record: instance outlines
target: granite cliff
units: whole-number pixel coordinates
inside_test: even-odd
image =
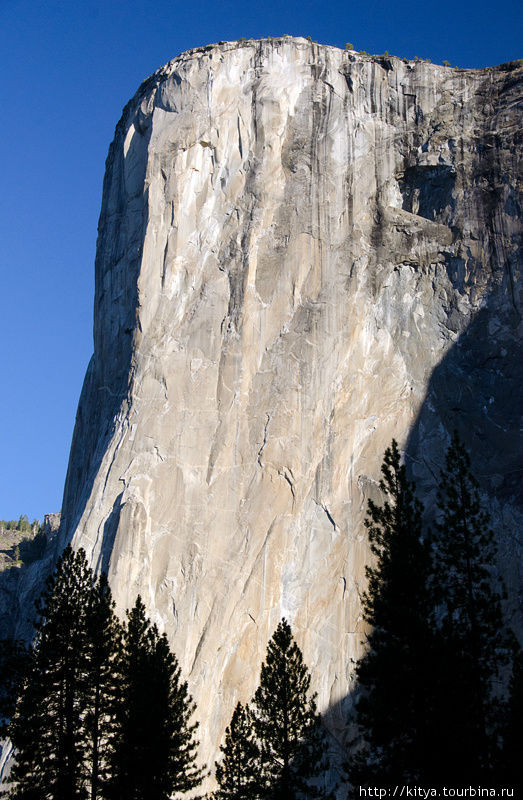
[[[371,57],[284,36],[280,39],[214,45],[182,54],[145,81],[124,111],[108,155],[97,249],[94,348],[79,406],[64,496],[60,542],[85,547],[95,567],[107,570],[120,613],[141,594],[154,620],[169,636],[199,708],[203,757],[212,760],[236,700],[247,700],[255,688],[268,640],[282,615],[288,617],[312,673],[321,711],[329,711],[329,725],[341,735],[350,688],[350,659],[359,652],[362,630],[359,599],[368,552],[362,523],[368,497],[374,495],[384,449],[395,436],[408,455],[410,467],[430,499],[450,429],[459,428],[468,442],[500,535],[501,564],[512,586],[521,585],[518,533],[522,522],[520,412],[523,381],[521,351],[521,64],[479,70],[458,70],[385,56]]]

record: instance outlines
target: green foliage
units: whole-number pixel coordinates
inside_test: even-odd
[[[47,542],[45,534],[41,528],[40,528],[34,536],[33,538],[22,539],[18,545],[19,557],[23,564],[29,564],[42,558],[46,548]]]
[[[120,700],[117,713],[117,731],[113,756],[111,797],[129,800],[168,800],[174,792],[184,792],[197,788],[204,775],[195,765],[197,742],[195,738],[197,723],[189,723],[195,708],[185,683],[181,682],[180,671],[176,658],[171,652],[165,634],[160,636],[158,629],[147,620],[142,600],[138,596],[134,608],[129,612],[124,630],[119,673]]]
[[[447,60],[443,60],[443,66],[446,67],[450,67],[451,65],[449,61]]]
[[[40,527],[39,521],[35,519],[30,523],[27,515],[22,515],[16,520],[0,520],[0,529],[8,531],[17,531],[23,533],[35,533]]]
[[[42,557],[46,546],[46,537],[38,520],[34,520],[30,524],[27,515],[21,515],[18,520],[0,520],[0,534],[3,534],[11,544],[11,550],[3,549],[6,557],[6,566],[25,564],[29,564]],[[10,564],[9,556],[12,560]]]
[[[427,589],[429,566],[429,551],[422,539],[422,508],[415,496],[413,484],[407,480],[405,467],[401,462],[397,444],[394,440],[385,454],[379,487],[385,499],[381,506],[369,501],[367,518],[365,523],[375,564],[366,568],[368,587],[363,597],[364,620],[372,627],[367,638],[367,651],[355,668],[360,694],[357,710],[359,733],[357,754],[352,757],[349,769],[352,782],[365,785],[369,782],[388,783],[401,778],[406,782],[420,779],[427,772],[425,764],[429,734],[426,723],[427,713],[426,678],[430,668],[431,632],[428,622],[429,599]]]
[[[352,43],[348,42],[345,45],[345,50],[354,50],[354,47]]]
[[[222,761],[216,764],[216,778],[219,788],[213,795],[213,800],[261,800],[263,793],[260,760],[260,751],[254,735],[252,715],[248,708],[244,708],[239,702],[234,711],[231,722],[226,731],[224,744],[220,748],[222,755]]]

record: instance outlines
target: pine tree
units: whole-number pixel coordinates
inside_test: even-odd
[[[156,626],[149,624],[142,599],[138,597],[124,627],[123,644],[120,662],[120,684],[121,698],[112,764],[111,797],[126,800],[168,800],[174,792],[186,792],[195,788],[202,782],[202,770],[195,766],[197,742],[195,738],[197,723],[189,723],[195,708],[185,683],[181,682],[180,671],[176,658],[171,652],[165,635],[160,636]]]
[[[422,539],[422,506],[415,497],[413,484],[407,479],[405,467],[401,462],[398,444],[393,440],[384,457],[380,487],[385,500],[381,506],[369,500],[366,524],[375,565],[366,567],[368,586],[363,596],[363,617],[370,627],[366,651],[355,667],[359,698],[356,707],[358,735],[348,762],[348,773],[353,784],[368,785],[388,784],[402,780],[406,783],[427,778],[427,757],[432,746],[429,728],[430,708],[431,658],[433,639],[429,625],[429,599],[427,585],[429,566],[428,548]]]
[[[216,779],[220,788],[213,794],[213,800],[261,800],[263,796],[261,785],[260,764],[260,751],[255,739],[251,714],[248,708],[244,708],[240,702],[235,707],[230,725],[226,730],[225,743],[220,748],[223,756],[221,762],[216,764]]]
[[[35,797],[55,800],[85,798],[92,800],[104,799],[108,775],[108,753],[112,746],[119,687],[116,682],[115,663],[120,631],[106,577],[95,580],[83,550],[76,552],[67,546],[38,606],[40,618],[23,690],[8,731],[16,750],[16,762],[11,776],[16,783],[11,795],[18,800]]]
[[[24,677],[29,664],[29,651],[22,641],[10,639],[1,639],[0,644],[0,737],[4,738],[7,734],[8,723],[14,713],[18,696],[24,681]]]
[[[300,650],[294,640],[289,624],[283,618],[268,645],[266,660],[261,669],[260,684],[254,696],[252,707],[254,729],[260,751],[260,761],[263,796],[272,800],[294,800],[300,798],[324,797],[325,793],[314,784],[314,780],[322,778],[327,768],[325,740],[320,717],[316,709],[315,696],[308,697],[311,679]]]
[[[501,600],[507,596],[501,580],[496,577],[496,543],[487,512],[483,510],[477,481],[471,473],[468,453],[455,432],[449,447],[437,497],[438,517],[432,539],[433,566],[431,583],[436,607],[434,622],[441,635],[442,647],[440,651],[441,687],[440,710],[446,719],[440,723],[447,727],[445,760],[449,777],[458,782],[490,776],[498,756],[499,712],[504,705],[498,689],[503,683],[503,673],[513,654],[515,641],[504,625]]]
[[[57,764],[55,752],[56,744],[51,732],[51,726],[55,724],[55,714],[48,714],[47,705],[47,693],[44,687],[43,675],[34,656],[30,659],[22,692],[17,704],[15,715],[10,724],[8,732],[15,749],[15,762],[9,778],[14,784],[8,796],[14,800],[40,800],[54,797],[54,782],[50,773]]]
[[[92,574],[87,565],[84,551],[80,550],[76,553],[68,546],[59,560],[54,575],[48,580],[47,589],[39,605],[40,620],[37,626],[37,634],[23,691],[8,732],[16,751],[16,760],[11,776],[16,785],[11,796],[17,800],[27,800],[34,797],[56,800],[82,800],[87,797],[86,778],[84,766],[87,746],[83,715],[86,702],[85,687],[86,615],[92,583]]]
[[[105,573],[94,583],[90,595],[86,618],[87,623],[85,689],[86,701],[84,721],[87,738],[87,747],[86,758],[89,775],[89,792],[90,800],[96,800],[107,797],[110,773],[110,755],[116,735],[116,719],[121,698],[118,676],[118,662],[121,646],[122,628],[114,612],[114,604]]]

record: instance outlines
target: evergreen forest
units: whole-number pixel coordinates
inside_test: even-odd
[[[22,533],[29,533],[36,534],[40,528],[40,521],[35,519],[31,523],[26,515],[22,515],[16,520],[0,520],[0,533],[4,533],[6,531],[16,531]]]
[[[248,704],[237,703],[214,764],[215,789],[209,800],[304,800],[362,797],[363,790],[390,792],[399,785],[431,788],[480,786],[513,790],[520,786],[523,719],[523,654],[507,620],[507,593],[498,569],[496,539],[464,446],[455,433],[450,444],[438,484],[436,513],[429,527],[395,440],[385,452],[379,485],[380,502],[369,501],[365,523],[372,556],[361,606],[367,632],[361,658],[355,663],[342,773],[332,767],[333,749],[311,690],[311,675],[287,619],[281,619],[268,645],[257,689]],[[7,789],[12,800],[165,800],[183,795],[195,798],[210,770],[198,763],[198,712],[166,636],[150,621],[140,595],[123,620],[117,618],[106,575],[94,575],[83,551],[65,548],[37,606],[36,636],[29,647],[18,641],[0,641],[0,734],[12,740],[14,759]]]
[[[6,568],[32,563],[43,556],[46,545],[46,537],[43,525],[35,518],[31,523],[26,515],[22,515],[16,520],[0,520],[0,571]]]

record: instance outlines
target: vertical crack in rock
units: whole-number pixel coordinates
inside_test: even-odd
[[[261,457],[267,443],[268,432],[268,428],[270,421],[270,414],[266,412],[266,418],[263,435],[263,440],[260,448],[257,454],[257,462],[260,467],[263,467],[263,464],[261,460]]]
[[[523,382],[521,350],[521,65],[462,71],[388,57],[368,57],[287,37],[240,44],[224,43],[184,53],[154,73],[125,108],[108,155],[97,245],[94,350],[80,400],[65,489],[60,543],[85,547],[94,565],[107,566],[119,614],[141,593],[154,620],[167,632],[199,709],[202,760],[212,764],[236,701],[251,699],[269,638],[285,611],[304,651],[321,711],[338,702],[328,719],[344,718],[350,691],[350,663],[359,653],[364,632],[359,599],[369,549],[363,524],[368,498],[379,501],[378,478],[384,450],[395,436],[430,505],[446,434],[455,426],[469,434],[473,458],[501,540],[502,566],[511,587],[521,580],[513,539],[522,519],[520,411]]]

